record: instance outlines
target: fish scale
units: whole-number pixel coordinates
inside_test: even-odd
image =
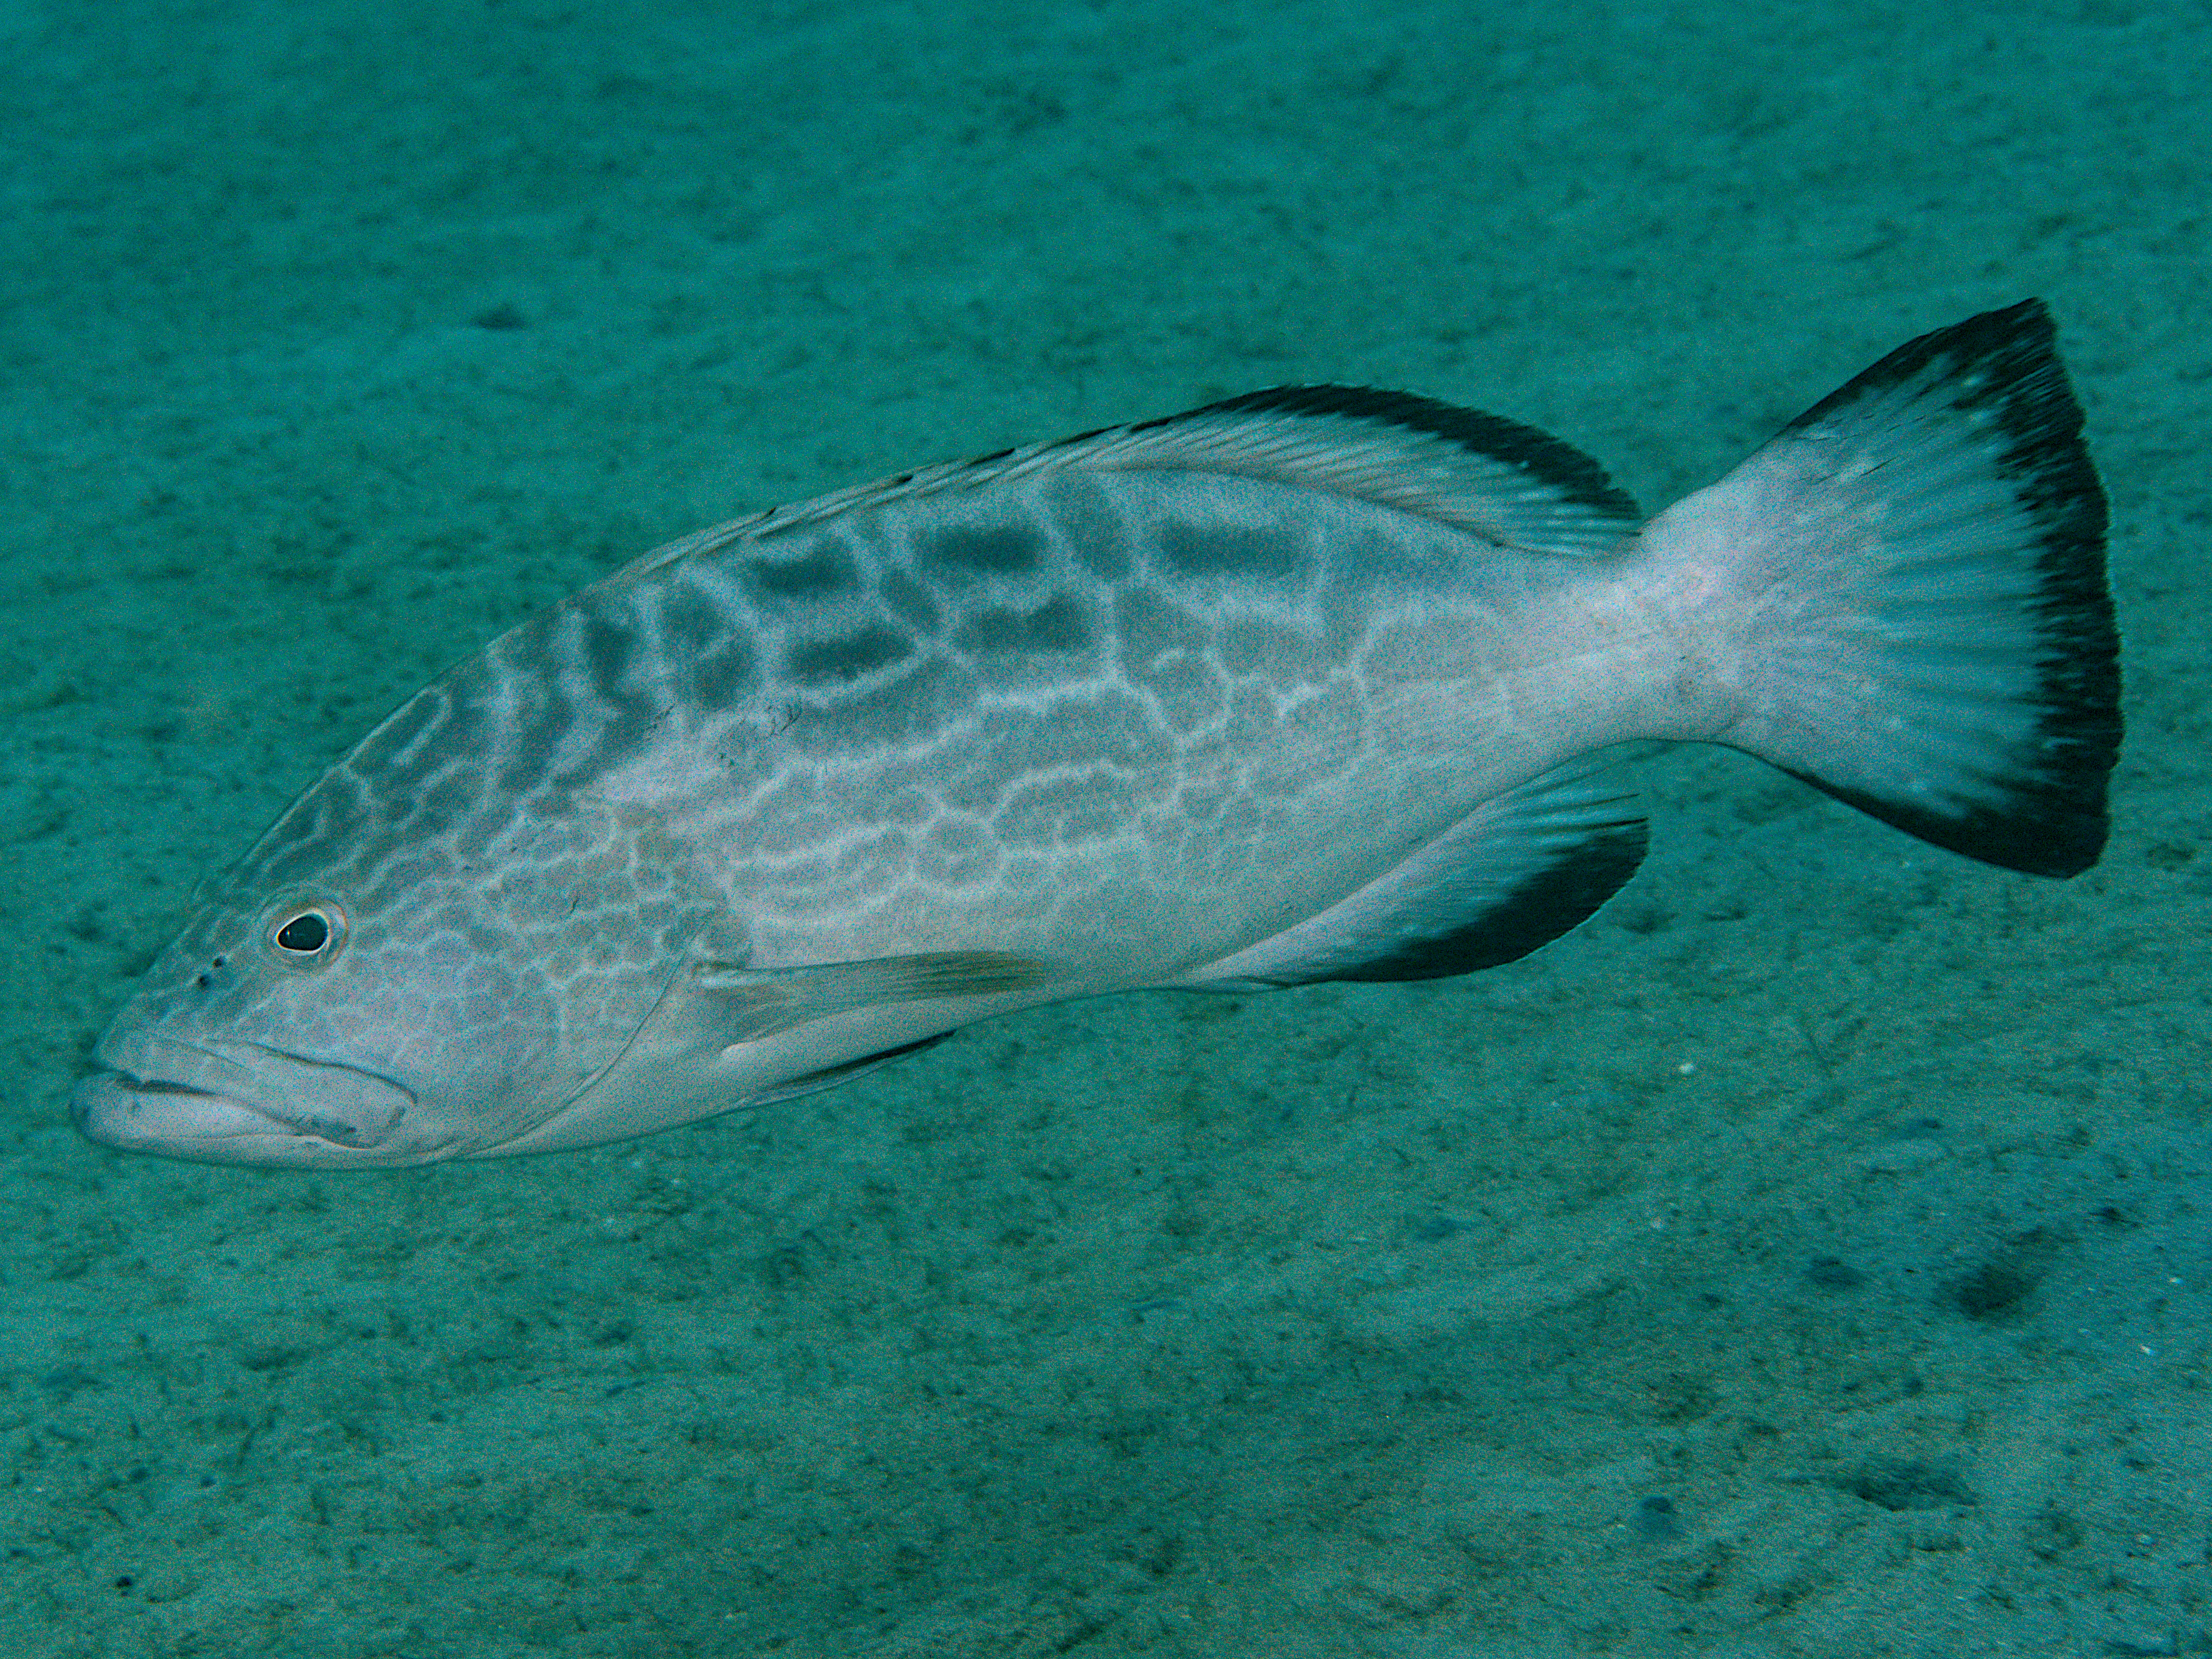
[[[499,1156],[632,1136],[822,1087],[992,1016],[1056,999],[1150,987],[1195,990],[1438,977],[1514,960],[1581,923],[1633,876],[1649,837],[1642,810],[1607,774],[1621,746],[1684,740],[1736,746],[1939,847],[2040,876],[2076,874],[2099,856],[2118,742],[2118,644],[2102,562],[2106,507],[2045,307],[2032,301],[1922,336],[1824,399],[1729,475],[1646,522],[1591,459],[1531,428],[1404,393],[1333,386],[1278,387],[1175,416],[915,471],[711,528],[655,551],[499,640],[412,699],[334,767],[220,880],[102,1038],[72,1103],[80,1127],[107,1145],[219,1162],[349,1167]]]

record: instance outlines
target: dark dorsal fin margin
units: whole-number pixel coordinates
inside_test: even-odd
[[[1127,430],[1146,431],[1211,415],[1275,413],[1352,419],[1398,427],[1444,440],[1483,457],[1520,466],[1573,502],[1634,523],[1641,518],[1638,507],[1591,458],[1540,429],[1502,417],[1411,393],[1377,388],[1334,385],[1282,386],[1250,392],[1176,415],[1134,423]]]

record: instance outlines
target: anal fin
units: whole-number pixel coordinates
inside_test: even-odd
[[[1641,863],[1649,826],[1634,799],[1596,775],[1600,768],[1582,760],[1547,774],[1478,809],[1420,851],[1324,912],[1175,981],[1188,987],[1285,986],[1329,981],[1402,981],[1459,975],[1517,960],[1584,921],[1624,885]]]
[[[890,1061],[931,1048],[950,1038],[955,1033],[945,1030],[805,1073],[750,1096],[748,1104],[764,1104],[793,1098],[850,1080]]]

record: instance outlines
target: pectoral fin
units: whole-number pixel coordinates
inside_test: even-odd
[[[727,1042],[750,1042],[860,1009],[941,999],[980,997],[1030,988],[1049,980],[1052,970],[1042,962],[1009,952],[948,951],[762,970],[710,958],[695,962],[690,974],[692,988],[722,1003],[732,1022],[724,1027]]]

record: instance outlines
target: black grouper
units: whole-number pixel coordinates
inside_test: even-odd
[[[1587,457],[1514,422],[1397,392],[1304,386],[908,475],[714,527],[653,553],[504,636],[410,701],[314,785],[225,876],[103,1037],[73,1109],[97,1141],[214,1162],[342,1167],[490,1157],[628,1137],[817,1088],[982,1018],[1058,999],[1141,987],[1247,988],[1454,975],[1516,958],[1582,922],[1632,874],[1645,845],[1642,813],[1601,773],[1607,749],[1655,740],[1726,744],[1928,842],[2015,871],[2068,877],[2099,857],[2119,732],[2116,638],[2102,562],[2106,509],[2044,307],[2031,301],[1915,339],[1814,407],[1729,474],[1647,522]]]

